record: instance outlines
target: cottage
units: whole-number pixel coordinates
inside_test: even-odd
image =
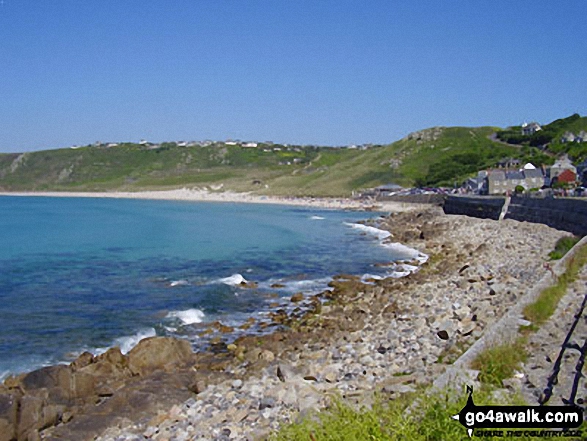
[[[506,179],[505,172],[500,170],[490,170],[487,173],[485,182],[486,184],[484,193],[489,194],[504,194],[507,190],[506,183]]]
[[[562,172],[555,177],[551,181],[553,185],[557,183],[572,184],[576,183],[577,174],[572,171],[567,169]]]
[[[498,167],[501,168],[509,169],[514,168],[518,168],[520,164],[520,160],[511,158],[507,158],[502,160],[498,162]]]
[[[577,175],[577,170],[570,160],[567,155],[564,155],[555,162],[550,168],[550,177],[551,181],[562,173],[566,170],[570,170],[573,174]]]
[[[530,123],[523,123],[522,126],[522,134],[528,136],[532,135],[537,132],[543,129],[541,127],[537,122],[532,122]]]
[[[574,134],[571,132],[567,132],[569,131],[565,132],[561,138],[561,143],[574,142],[576,138]]]
[[[516,187],[520,186],[527,190],[534,188],[541,188],[545,182],[545,177],[541,169],[537,169],[531,164],[526,164],[525,168],[521,170],[489,170],[485,172],[479,172],[477,178],[478,182],[482,181],[481,189],[481,193],[486,194],[502,194],[514,192]]]
[[[522,184],[526,189],[530,189],[535,188],[539,189],[545,185],[545,177],[541,169],[532,168],[534,169],[523,169],[524,179],[524,184]]]

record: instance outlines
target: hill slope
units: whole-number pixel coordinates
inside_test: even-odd
[[[505,157],[515,157],[540,163],[545,155],[534,148],[512,146],[489,139],[496,129],[491,127],[470,128],[458,127],[445,128],[437,127],[410,134],[405,138],[386,146],[377,146],[366,150],[317,147],[262,145],[256,148],[245,148],[221,143],[205,147],[181,147],[173,143],[166,143],[156,148],[132,144],[124,144],[110,148],[89,146],[77,149],[64,149],[0,155],[0,189],[8,191],[38,191],[51,190],[84,191],[162,189],[182,187],[207,187],[256,192],[262,194],[334,196],[350,195],[352,191],[392,182],[408,186],[416,184],[424,186],[449,185],[459,182],[483,168],[492,166]]]
[[[553,155],[560,155],[564,153],[568,154],[573,160],[579,162],[587,158],[587,143],[563,142],[561,139],[565,133],[569,132],[577,135],[581,132],[587,132],[587,117],[582,117],[578,114],[574,114],[566,118],[561,118],[543,126],[541,130],[531,135],[525,136],[521,134],[521,126],[516,126],[497,132],[497,136],[502,140],[514,144],[536,147],[540,147],[547,153]]]

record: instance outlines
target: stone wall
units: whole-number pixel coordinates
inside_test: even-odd
[[[498,220],[506,198],[500,197],[476,197],[447,195],[443,207],[443,209],[446,214],[455,214],[471,216],[471,217],[484,218]]]
[[[574,198],[554,199],[545,199],[513,196],[507,212],[505,218],[544,224],[560,230],[566,231],[579,236],[587,236],[587,200]]]
[[[566,231],[579,236],[587,236],[587,200],[572,198],[536,198],[521,196],[512,196],[505,218],[536,223],[542,223],[559,230]],[[504,197],[480,197],[458,196],[448,195],[443,206],[445,214],[458,214],[481,218],[498,219],[505,201]]]
[[[403,195],[383,196],[379,196],[375,199],[378,201],[391,201],[409,203],[418,203],[429,204],[442,205],[444,202],[445,195],[439,194],[416,194],[412,195]]]

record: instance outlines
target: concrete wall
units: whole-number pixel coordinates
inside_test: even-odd
[[[563,231],[567,231],[578,236],[587,236],[587,200],[571,198],[558,199],[550,198],[535,198],[520,196],[512,196],[505,218],[544,224]],[[446,199],[443,209],[446,214],[459,214],[482,218],[498,219],[505,200],[505,198],[457,196],[449,195]]]

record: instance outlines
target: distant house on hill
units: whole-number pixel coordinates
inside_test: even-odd
[[[537,122],[532,122],[530,123],[523,123],[522,126],[522,134],[528,136],[533,134],[543,129],[542,128]]]
[[[518,159],[508,158],[502,160],[498,162],[498,167],[501,168],[507,169],[514,168],[518,168],[520,165],[520,160]]]
[[[572,133],[567,131],[567,132],[564,133],[561,138],[561,143],[574,142],[575,140],[575,135]]]
[[[574,133],[567,131],[562,135],[561,139],[561,143],[570,143],[575,142],[580,143],[587,142],[587,132],[583,131],[579,132],[576,136]]]

